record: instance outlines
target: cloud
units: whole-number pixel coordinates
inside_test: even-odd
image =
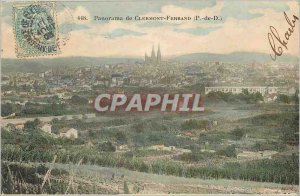
[[[290,7],[283,1],[272,1],[272,3],[269,1],[263,0],[259,1],[255,1],[245,0],[243,1],[224,1],[224,5],[222,9],[221,14],[225,19],[232,17],[241,20],[249,20],[260,17],[264,15],[263,13],[259,14],[257,13],[253,13],[252,10],[259,9],[270,9],[274,11],[279,12],[287,11]]]
[[[145,33],[144,33],[133,31],[126,29],[116,29],[111,32],[104,34],[102,35],[106,37],[105,38],[113,39],[118,37],[127,36],[141,36],[147,34]]]
[[[91,20],[91,15],[89,11],[83,6],[80,6],[76,7],[73,11],[72,9],[72,13],[74,20],[74,22],[78,24],[85,24],[90,22]],[[86,16],[88,20],[79,20],[81,19],[77,18],[82,16]]]
[[[82,24],[62,23],[64,24],[60,24],[59,27],[59,31],[62,32],[66,32],[70,31],[70,29],[73,31],[81,30],[85,30],[91,28],[88,25]]]
[[[59,10],[56,16],[57,16],[57,20],[59,28],[65,30],[63,31],[70,30],[81,30],[90,28],[90,20],[84,21],[86,20],[78,20],[78,17],[83,16],[87,16],[85,17],[90,18],[91,16],[89,12],[82,6],[79,6],[74,9],[72,9],[63,6],[59,4],[57,6],[64,8]]]

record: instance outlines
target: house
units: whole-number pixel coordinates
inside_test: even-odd
[[[243,92],[243,90],[247,90],[250,93],[255,93],[259,92],[262,95],[276,93],[278,92],[278,87],[257,86],[249,86],[245,87],[237,86],[217,86],[213,87],[205,87],[205,94],[209,94],[211,92],[221,92],[226,93],[239,94]]]
[[[124,81],[124,76],[121,74],[112,74],[111,77],[111,87],[119,86],[123,85]]]
[[[285,87],[283,87],[279,89],[279,93],[281,94],[290,95],[294,95],[296,92],[296,88],[292,87],[291,88]]]
[[[218,121],[214,120],[215,121],[212,121],[213,126],[217,126],[218,125]]]
[[[73,128],[70,128],[66,127],[59,130],[59,135],[60,137],[64,137],[74,139],[78,138],[78,130],[77,130]]]
[[[278,99],[277,94],[269,94],[265,96],[264,99],[265,102],[272,102],[276,101],[277,97]]]
[[[15,128],[19,130],[23,130],[24,128],[24,123],[17,123],[19,124],[15,124]]]
[[[48,123],[43,122],[39,124],[38,127],[39,128],[43,131],[47,133],[51,134],[52,130],[52,125]]]

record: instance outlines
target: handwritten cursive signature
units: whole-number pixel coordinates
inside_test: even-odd
[[[296,24],[296,21],[300,19],[297,16],[293,15],[293,17],[292,21],[288,18],[287,14],[284,12],[285,19],[286,21],[289,25],[290,26],[286,32],[285,31],[284,38],[286,39],[281,39],[280,36],[275,27],[271,26],[270,27],[270,32],[268,33],[268,37],[269,43],[274,54],[274,56],[273,57],[270,53],[271,58],[275,61],[277,56],[281,56],[283,53],[283,46],[287,51],[288,49],[288,42],[290,38],[290,37],[294,31],[294,28]]]

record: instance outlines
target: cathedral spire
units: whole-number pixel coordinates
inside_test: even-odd
[[[160,44],[158,44],[157,58],[157,64],[160,64],[161,62],[161,57]]]
[[[162,64],[161,63],[161,59],[162,59],[160,47],[160,44],[158,44],[158,48],[156,53],[155,50],[154,44],[153,43],[151,54],[149,57],[147,54],[147,52],[145,52],[145,64],[156,65]]]
[[[153,64],[156,64],[156,59],[157,61],[154,48],[154,46],[153,44],[151,56],[151,60]]]

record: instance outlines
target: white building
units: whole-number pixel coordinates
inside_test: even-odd
[[[243,88],[244,89],[248,90],[249,93],[256,93],[258,92],[262,94],[260,95],[270,94],[277,93],[278,91],[278,87],[274,87],[258,86],[239,87],[231,86],[217,86],[215,87],[205,87],[205,94],[207,94],[211,92],[219,92],[228,93],[239,94],[243,92]]]
[[[59,136],[61,137],[72,138],[70,139],[74,138],[74,139],[78,138],[78,130],[77,130],[73,128],[66,128],[68,127],[64,128],[60,130],[59,131]]]
[[[40,123],[38,126],[41,130],[47,133],[51,134],[52,130],[52,125],[48,123]]]
[[[285,87],[281,87],[283,88],[279,88],[278,92],[281,94],[290,95],[294,95],[296,92],[296,88],[292,87],[291,88]]]
[[[112,74],[111,78],[111,82],[110,86],[113,87],[119,86],[123,85],[124,81],[124,76],[120,74]]]

